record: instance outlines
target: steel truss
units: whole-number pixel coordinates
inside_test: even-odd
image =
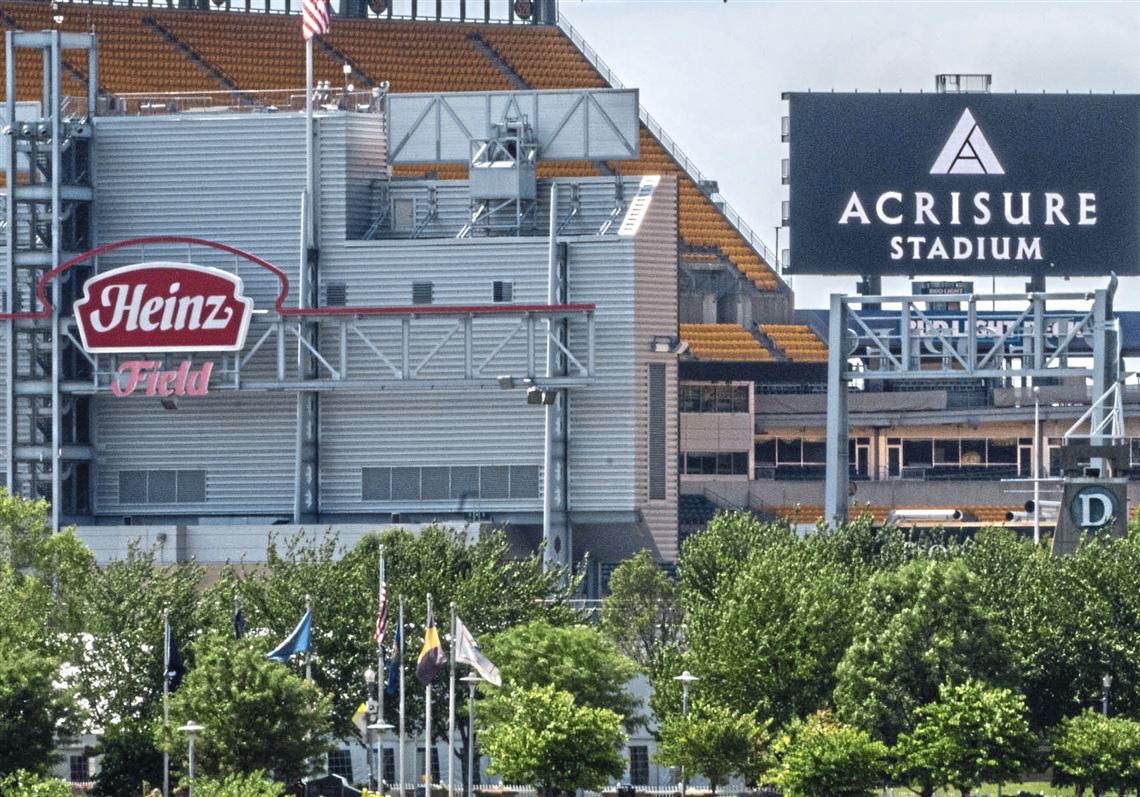
[[[849,480],[848,441],[849,434],[848,391],[853,381],[902,381],[1005,379],[1034,380],[1043,378],[1080,377],[1091,379],[1094,401],[1086,415],[1095,443],[1104,434],[1106,394],[1120,373],[1119,323],[1112,316],[1112,300],[1117,284],[1114,276],[1107,287],[1090,293],[968,294],[932,297],[832,295],[830,307],[825,514],[834,523],[848,520]],[[933,301],[964,306],[965,325],[954,329],[925,307]],[[999,331],[990,330],[980,320],[979,307],[1001,303],[1011,318]],[[898,327],[888,333],[868,322],[869,316],[898,312]],[[1048,321],[1064,318],[1063,334],[1052,335]]]

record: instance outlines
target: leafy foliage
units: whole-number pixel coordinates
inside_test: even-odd
[[[677,648],[681,642],[682,613],[677,585],[657,566],[648,550],[643,550],[613,570],[609,584],[610,592],[603,604],[599,626],[601,631],[616,643],[621,652],[648,671],[669,651]]]
[[[216,777],[230,773],[266,770],[279,780],[291,780],[309,773],[312,759],[325,751],[329,732],[329,700],[312,682],[304,681],[280,663],[265,660],[265,647],[212,637],[200,641],[195,669],[191,670],[171,702],[171,728],[178,727],[194,719],[205,728],[198,734],[195,747],[197,772]],[[183,735],[172,731],[167,743],[178,751],[171,759],[185,760],[186,741]]]
[[[157,729],[148,722],[138,721],[129,721],[105,727],[104,733],[91,753],[100,758],[100,765],[91,792],[94,797],[120,797],[145,793],[142,783],[162,783],[162,754],[157,745]]]
[[[764,750],[770,739],[766,729],[771,722],[758,723],[754,714],[743,714],[726,707],[697,702],[688,716],[674,715],[667,717],[661,724],[657,758],[660,763],[673,767],[684,767],[686,773],[703,775],[708,779],[714,793],[736,773],[754,781],[762,768]]]
[[[1012,679],[1010,657],[999,625],[993,623],[979,596],[978,579],[960,561],[915,561],[893,571],[881,571],[872,577],[863,602],[855,636],[838,667],[835,702],[841,716],[890,744],[902,733],[913,728],[918,707],[936,701],[943,682],[960,683],[974,676],[999,684]]]
[[[514,709],[509,697],[512,692],[547,685],[571,694],[579,705],[610,710],[622,718],[627,730],[635,729],[643,720],[638,714],[640,702],[626,688],[626,684],[636,673],[636,665],[620,653],[615,645],[594,629],[586,626],[555,626],[542,617],[523,625],[518,625],[488,639],[483,650],[500,669],[504,682],[503,690],[489,693],[482,714],[491,721],[501,720]]]
[[[46,772],[54,758],[54,738],[60,718],[67,715],[71,700],[54,684],[60,668],[57,661],[36,651],[14,648],[5,640],[0,640],[0,775],[26,770],[34,774]]]
[[[804,721],[796,721],[777,739],[773,751],[778,763],[769,775],[788,797],[868,797],[877,791],[884,778],[886,770],[887,748],[883,743],[873,740],[867,732],[839,722],[829,712],[818,712]]]
[[[905,782],[917,784],[921,794],[930,795],[935,786],[949,785],[960,790],[964,796],[983,783],[1000,783],[1014,779],[1030,765],[1036,750],[1036,738],[1029,729],[1024,698],[1006,689],[990,688],[976,680],[955,686],[945,684],[940,688],[939,701],[919,708],[917,725],[912,733],[901,735],[895,752],[900,762],[898,773]]]
[[[264,771],[259,770],[248,774],[230,774],[223,778],[195,777],[194,793],[200,797],[280,797],[282,790],[280,784],[270,779]]]
[[[577,704],[574,696],[551,685],[515,689],[504,697],[504,714],[501,720],[493,722],[481,732],[481,748],[490,758],[489,773],[502,775],[507,782],[536,784],[550,797],[558,790],[572,792],[578,789],[598,789],[608,778],[621,776],[624,766],[621,750],[624,739],[619,715],[607,709]]]
[[[1057,785],[1073,785],[1080,791],[1090,787],[1097,795],[1115,791],[1122,793],[1140,788],[1140,723],[1126,718],[1106,718],[1090,709],[1074,717],[1067,718],[1060,723],[1054,742],[1053,759],[1053,782]]]
[[[71,797],[72,792],[70,784],[58,779],[40,776],[20,769],[0,779],[0,794],[4,797]]]

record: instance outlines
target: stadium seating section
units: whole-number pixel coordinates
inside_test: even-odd
[[[745,330],[737,324],[680,324],[681,338],[688,343],[690,352],[700,359],[742,362],[770,362],[776,358]]]
[[[780,350],[792,362],[827,362],[827,348],[823,341],[806,325],[762,324],[761,330]]]
[[[99,37],[101,90],[118,94],[151,92],[246,91],[299,88],[304,82],[304,57],[298,16],[198,11],[178,11],[148,7],[103,6],[87,3],[61,3],[62,29],[77,32],[95,31]],[[334,18],[331,31],[315,48],[314,78],[341,87],[345,62],[354,66],[352,79],[364,88],[387,81],[394,92],[424,92],[605,87],[605,81],[560,29],[549,26],[464,24]],[[675,173],[680,183],[679,224],[682,252],[730,265],[762,292],[781,291],[781,281],[654,137],[642,127],[639,160],[598,164],[579,162],[540,164],[540,177]],[[0,2],[0,24],[7,29],[37,30],[53,27],[50,3],[25,0]],[[20,55],[18,94],[21,99],[38,99],[41,91],[34,53]],[[463,165],[439,164],[428,168],[403,166],[394,170],[397,177],[433,175],[439,179],[465,179],[468,170]],[[77,92],[86,78],[85,63],[68,63],[64,92],[69,82]]]
[[[1006,521],[1007,514],[1023,509],[1016,506],[967,506],[961,508],[965,515],[962,521],[940,521],[917,525],[955,526],[960,525],[979,526],[1024,526],[1026,521]],[[784,518],[795,523],[815,523],[824,516],[824,507],[817,505],[802,505],[798,504],[769,506],[763,507],[762,514],[775,518]],[[849,518],[853,520],[860,517],[869,516],[874,524],[879,525],[886,523],[892,511],[891,507],[863,505],[849,508]],[[946,507],[897,507],[898,511],[932,509],[940,509]],[[910,522],[900,522],[898,525],[909,526]]]

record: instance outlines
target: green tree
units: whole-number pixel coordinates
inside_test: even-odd
[[[665,718],[660,727],[657,760],[665,766],[684,767],[687,774],[702,774],[709,780],[713,793],[735,774],[741,774],[752,780],[759,771],[764,751],[769,739],[767,728],[770,722],[761,725],[753,714],[740,713],[729,708],[698,701],[688,716],[676,714]]]
[[[784,525],[760,523],[749,515],[718,515],[701,534],[690,537],[684,547],[680,570],[682,598],[686,614],[686,651],[679,667],[654,680],[654,710],[660,715],[680,709],[680,691],[670,677],[685,667],[701,678],[700,693],[712,702],[739,707],[781,724],[827,705],[835,686],[835,670],[851,639],[874,548],[874,536],[866,521],[831,530],[822,528],[801,540]]]
[[[621,717],[629,732],[645,720],[637,713],[641,702],[625,688],[637,671],[636,665],[618,651],[614,644],[593,628],[582,626],[555,626],[542,617],[528,623],[516,626],[488,639],[484,646],[485,653],[501,670],[504,685],[502,690],[488,693],[483,712],[490,719],[501,717],[514,708],[508,697],[512,692],[545,685],[572,694],[579,705],[607,709]]]
[[[642,550],[632,558],[620,564],[612,573],[609,584],[610,593],[603,602],[599,626],[601,631],[615,642],[621,652],[650,673],[667,650],[677,649],[681,641],[682,615],[678,587],[653,560],[649,550]]]
[[[768,773],[788,797],[868,797],[877,791],[883,781],[887,765],[887,748],[883,743],[874,740],[864,731],[839,722],[829,712],[818,712],[804,721],[794,721],[772,747],[778,764]]]
[[[1064,719],[1057,728],[1053,748],[1053,781],[1054,785],[1075,786],[1078,795],[1090,788],[1098,797],[1111,791],[1135,790],[1140,787],[1140,723],[1124,718],[1105,718],[1091,708],[1076,716]]]
[[[838,666],[835,702],[840,716],[892,745],[900,733],[913,729],[918,707],[937,700],[941,683],[959,683],[973,677],[999,684],[1012,680],[1010,659],[999,627],[991,621],[988,607],[981,604],[977,578],[959,561],[914,561],[898,569],[874,574],[865,593],[855,637]]]
[[[171,728],[194,720],[205,727],[196,740],[196,769],[203,775],[218,777],[230,773],[266,770],[279,780],[291,780],[309,773],[312,759],[325,751],[330,730],[328,698],[311,682],[304,681],[283,664],[266,660],[264,648],[213,636],[199,641],[195,668],[191,670],[171,702]],[[185,760],[185,741],[182,734],[170,732],[168,744],[179,750],[174,760]]]
[[[934,787],[948,784],[959,790],[964,797],[982,783],[1000,783],[1014,779],[1031,764],[1036,748],[1036,739],[1027,724],[1025,698],[1006,689],[990,688],[981,682],[969,681],[956,687],[945,683],[941,688],[938,702],[924,706],[918,710],[918,722],[912,733],[900,735],[895,754],[899,762],[897,774],[903,781],[912,784],[925,797],[932,795]]]
[[[163,768],[163,756],[157,745],[158,737],[158,727],[148,722],[133,720],[106,726],[103,734],[91,752],[99,758],[99,770],[95,777],[91,793],[95,797],[131,797],[145,793],[144,783],[154,784],[162,782]]]
[[[546,797],[552,797],[556,792],[600,788],[609,778],[620,776],[625,768],[621,750],[624,741],[620,716],[612,711],[576,703],[574,696],[551,685],[515,689],[505,698],[503,719],[488,724],[481,732],[481,750],[490,757],[488,772],[501,775],[508,783],[535,783]]]
[[[43,776],[21,770],[0,778],[0,794],[4,797],[71,797],[72,791],[70,784],[58,779]]]
[[[270,779],[264,771],[259,770],[248,774],[231,773],[221,778],[195,777],[194,792],[199,797],[281,797],[281,785]]]
[[[15,647],[5,640],[0,640],[0,776],[22,770],[39,774],[46,773],[56,758],[54,747],[56,730],[65,731],[67,727],[64,721],[70,713],[71,702],[69,697],[55,685],[59,675],[59,663],[45,654]]]

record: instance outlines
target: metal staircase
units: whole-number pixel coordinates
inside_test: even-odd
[[[94,35],[51,32],[12,32],[7,36],[7,86],[4,135],[7,139],[5,228],[3,279],[6,312],[31,315],[43,309],[37,293],[42,278],[60,263],[92,247],[91,208],[94,196],[92,135],[98,82]],[[72,269],[46,287],[54,308],[49,317],[6,319],[3,364],[5,370],[4,477],[7,490],[27,497],[50,499],[53,528],[59,529],[62,517],[90,514],[90,462],[89,397],[64,393],[66,382],[90,376],[89,363],[67,331],[69,311],[89,270]],[[30,122],[17,119],[15,53],[20,48],[40,51],[44,70],[40,118]],[[90,79],[86,106],[78,108],[61,96],[62,50],[86,50]]]

